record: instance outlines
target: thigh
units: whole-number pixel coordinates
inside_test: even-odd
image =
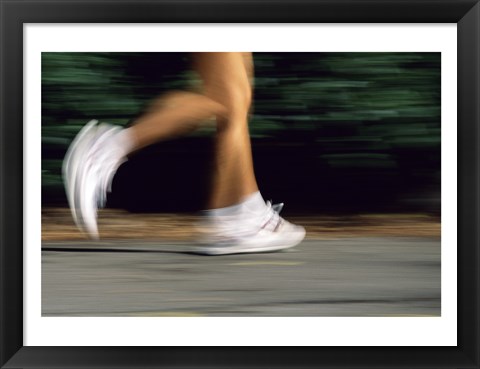
[[[245,70],[247,74],[251,88],[253,89],[254,68],[253,56],[251,52],[241,52]]]
[[[230,52],[232,53],[211,52],[213,53],[194,53],[192,56],[194,69],[198,72],[203,83],[204,93],[211,98],[223,104],[228,108],[235,108],[239,106],[248,108],[250,104],[252,91],[251,79],[253,76],[253,63],[251,53]]]

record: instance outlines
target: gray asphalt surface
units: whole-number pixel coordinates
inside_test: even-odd
[[[42,316],[49,316],[439,316],[441,312],[440,289],[440,240],[403,238],[347,238],[336,240],[307,240],[293,249],[279,253],[235,255],[213,257],[194,255],[190,245],[177,243],[135,241],[61,242],[42,243]]]

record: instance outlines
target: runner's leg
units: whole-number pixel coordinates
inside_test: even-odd
[[[217,115],[217,131],[214,164],[214,169],[209,207],[213,209],[227,207],[238,203],[250,195],[258,192],[258,188],[254,173],[250,139],[248,125],[248,115],[252,98],[252,87],[250,80],[253,74],[253,66],[251,53],[195,53],[194,58],[194,66],[204,83],[204,95],[225,107],[225,114]]]
[[[127,129],[134,142],[132,149],[137,150],[154,143],[170,137],[183,135],[191,132],[198,128],[201,123],[211,117],[221,116],[226,113],[223,106],[217,102],[201,94],[197,93],[182,91],[171,92],[157,99],[147,113],[142,116],[135,121],[132,127]]]

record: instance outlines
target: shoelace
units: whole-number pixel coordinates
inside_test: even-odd
[[[279,214],[283,208],[284,204],[282,203],[272,205],[272,201],[267,201],[266,206],[267,208],[265,212],[265,216],[263,224],[260,229],[266,229],[275,232],[278,228],[283,222],[283,218]]]
[[[252,213],[251,216],[245,219],[239,220],[237,215],[219,217],[214,220],[214,223],[209,223],[212,221],[207,219],[199,228],[204,232],[211,230],[215,233],[219,230],[226,230],[228,233],[233,232],[236,236],[241,237],[254,234],[260,230],[265,229],[274,232],[285,222],[279,214],[285,204],[281,203],[272,205],[272,201],[267,201],[264,210],[259,214]]]

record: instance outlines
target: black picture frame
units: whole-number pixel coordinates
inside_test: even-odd
[[[0,125],[1,153],[0,170],[1,264],[0,367],[5,368],[95,368],[103,367],[132,368],[282,368],[348,368],[479,368],[479,220],[479,198],[480,48],[480,0],[365,0],[237,1],[231,0],[107,1],[70,0],[66,1],[38,0],[0,0],[1,22],[1,120]],[[23,234],[29,230],[23,230],[23,24],[28,23],[145,23],[151,23],[378,23],[457,23],[458,37],[458,311],[458,345],[454,347],[207,347],[23,347]]]

